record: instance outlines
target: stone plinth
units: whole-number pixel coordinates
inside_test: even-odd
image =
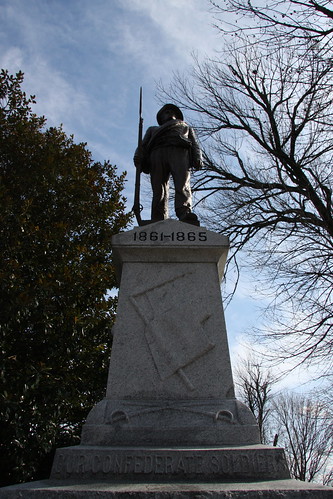
[[[166,480],[281,479],[290,477],[283,449],[266,447],[259,444],[259,430],[252,412],[235,397],[220,286],[228,249],[228,239],[211,231],[172,220],[167,220],[116,235],[113,239],[113,253],[120,285],[116,323],[113,329],[113,342],[106,397],[92,409],[82,430],[81,445],[57,450],[50,478],[73,479],[112,480],[118,478],[147,480],[161,479]]]
[[[0,499],[102,499],[197,499],[300,499],[332,499],[333,493],[332,489],[311,483],[306,483],[294,480],[270,480],[251,482],[201,483],[194,481],[166,483],[158,482],[153,483],[133,481],[122,481],[116,480],[112,482],[99,481],[67,480],[63,481],[57,480],[38,481],[0,489]]]
[[[82,431],[82,444],[98,446],[123,445],[165,446],[174,445],[246,445],[259,443],[258,427],[250,410],[235,398],[221,294],[220,285],[228,249],[228,239],[211,231],[172,220],[167,220],[119,234],[113,238],[113,247],[120,284],[119,297],[106,398],[93,408]]]

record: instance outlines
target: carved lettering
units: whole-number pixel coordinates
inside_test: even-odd
[[[186,471],[184,463],[182,457],[180,457],[178,461],[177,466],[175,470],[178,474],[178,472],[183,472],[185,473]]]
[[[191,471],[191,467],[193,460],[193,456],[184,456],[185,466],[187,472],[190,472]]]
[[[202,472],[203,458],[203,456],[196,456],[195,463],[196,461],[196,465],[195,472],[198,473]]]
[[[142,472],[144,468],[143,463],[143,456],[139,455],[136,455],[134,458],[134,472],[136,473],[140,473]]]
[[[212,467],[212,470],[216,473],[220,472],[219,471],[219,461],[217,457],[213,455],[211,457],[211,461],[210,463]]]
[[[202,242],[207,241],[207,231],[202,231],[198,233],[191,231],[187,233],[182,231],[166,233],[162,232],[150,231],[141,230],[133,233],[133,240],[140,242],[152,242],[156,241],[167,242],[171,241],[184,242],[195,242],[197,241]]]
[[[85,455],[81,454],[78,459],[78,473],[79,473],[83,474],[85,470]]]
[[[71,474],[73,471],[72,461],[71,457],[73,456],[68,456],[67,460],[65,462],[66,466],[66,470],[67,474]]]
[[[61,472],[64,467],[65,458],[64,454],[60,453],[57,455],[56,468],[56,473],[61,473]]]
[[[262,454],[258,454],[258,470],[261,471],[267,471],[267,463],[265,458]]]
[[[223,472],[228,473],[230,472],[230,466],[228,458],[226,455],[222,455],[222,468]]]
[[[94,455],[92,459],[91,467],[92,473],[97,474],[100,469],[100,457],[98,455]]]
[[[154,469],[155,473],[162,473],[164,472],[163,467],[163,457],[159,455],[155,456],[155,465]]]
[[[111,470],[111,466],[112,462],[111,461],[111,457],[110,455],[106,455],[103,461],[102,470],[104,474],[109,473]]]
[[[116,473],[120,473],[122,470],[122,464],[121,457],[115,456],[114,465],[114,472]]]
[[[69,454],[58,453],[53,473],[65,477],[88,474],[96,475],[101,474],[105,475],[112,474],[144,474],[148,475],[154,473],[160,475],[166,474],[173,475],[210,473],[230,476],[260,474],[268,476],[283,470],[283,463],[280,463],[279,456],[272,453],[254,452],[250,455],[245,452],[224,453],[220,452],[197,455],[196,453],[164,453],[156,454],[120,452],[122,453],[93,453],[87,456],[85,453]]]
[[[172,456],[166,456],[165,471],[167,473],[173,473],[173,461]]]
[[[131,455],[127,455],[125,461],[125,473],[129,473],[131,470],[132,465],[133,461],[133,456]]]
[[[144,469],[144,473],[151,473],[153,469],[153,461],[152,456],[147,455],[146,457],[145,455]]]
[[[249,460],[247,455],[241,455],[240,458],[240,471],[242,470],[244,472],[249,472],[250,470],[250,465]]]

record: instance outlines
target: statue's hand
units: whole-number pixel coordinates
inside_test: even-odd
[[[142,163],[142,154],[135,154],[133,159],[134,165],[138,168],[140,168]]]

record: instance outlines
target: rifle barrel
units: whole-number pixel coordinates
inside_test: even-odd
[[[140,91],[139,108],[139,121],[138,140],[138,146],[139,150],[141,149],[142,141],[143,126],[142,107],[142,87],[140,87]]]
[[[140,181],[141,169],[138,165],[136,168],[136,176],[135,185],[134,200],[133,211],[136,217],[139,226],[142,225],[142,221],[140,213],[142,209],[140,203]],[[140,87],[139,111],[139,118],[138,141],[138,147],[139,155],[142,151],[142,136],[143,128],[142,105],[142,87]]]

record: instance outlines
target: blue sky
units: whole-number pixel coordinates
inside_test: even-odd
[[[35,112],[46,117],[48,126],[57,126],[62,123],[67,134],[73,134],[76,141],[87,142],[95,160],[102,161],[107,158],[122,171],[128,171],[126,190],[129,208],[133,205],[134,171],[132,159],[137,140],[139,86],[143,85],[144,101],[144,128],[155,123],[155,115],[161,104],[155,97],[157,81],[162,81],[165,86],[170,82],[174,71],[186,72],[191,66],[193,51],[201,58],[214,56],[222,41],[213,25],[214,21],[208,0],[93,0],[0,0],[0,65],[11,73],[21,70],[25,73],[24,88],[28,94],[35,94],[37,101]],[[260,300],[256,300],[255,285],[250,276],[244,274],[235,299],[226,312],[229,339],[234,363],[238,354],[244,352],[243,333],[260,322]],[[300,375],[295,373],[287,379],[290,387],[313,375],[302,371]],[[142,200],[148,211],[144,218],[148,218],[150,199]]]

